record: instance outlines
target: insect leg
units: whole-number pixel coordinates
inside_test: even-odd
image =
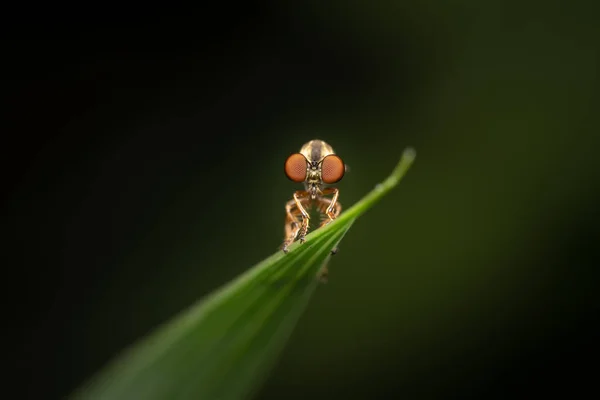
[[[293,199],[286,203],[285,210],[286,208],[285,233],[285,239],[282,248],[283,251],[286,252],[288,247],[296,238],[301,227],[301,212],[295,207],[297,202]]]
[[[309,199],[301,197],[304,192],[300,191],[294,194],[294,199],[287,202],[285,207],[286,211],[285,234],[285,239],[281,249],[287,253],[289,245],[295,241],[299,234],[302,242],[308,228],[308,214],[301,204]]]
[[[306,197],[308,193],[304,191],[296,191],[294,194],[294,198],[296,206],[302,215],[302,225],[299,234],[299,239],[302,244],[305,240],[305,237],[309,227],[309,221],[310,217],[308,213],[302,204],[302,202],[306,202],[310,199]]]
[[[322,197],[318,198],[318,208],[322,216],[321,221],[320,228],[328,224],[336,218],[341,212],[342,208],[341,203],[337,202],[337,200],[334,204],[334,200],[337,199],[337,193],[338,195],[337,188],[333,199]],[[336,247],[330,251],[333,256],[338,252],[338,248]],[[326,273],[326,267],[324,272]]]
[[[323,284],[328,282],[328,280],[329,272],[327,263],[325,264],[324,264],[322,268],[318,271],[317,276],[317,280],[321,283]]]
[[[340,214],[342,209],[342,205],[337,200],[339,193],[338,189],[330,189],[334,194],[333,198],[329,199],[330,198],[320,197],[318,200],[318,208],[322,215],[322,221],[320,227],[324,226],[328,224],[336,218]],[[325,189],[324,194],[328,194]]]

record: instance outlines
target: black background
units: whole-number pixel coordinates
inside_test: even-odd
[[[259,398],[404,396],[410,398],[518,398],[564,391],[566,395],[595,390],[597,351],[599,186],[597,92],[598,86],[597,7],[590,2],[529,4],[461,2],[451,6],[433,3],[350,5],[341,2],[280,5],[266,3],[207,4],[194,11],[159,7],[55,6],[15,12],[3,27],[3,111],[2,178],[4,183],[5,279],[6,363],[19,397],[52,398],[65,396],[115,353],[192,302],[276,250],[282,237],[282,205],[294,189],[280,171],[284,157],[315,136],[328,140],[353,169],[341,185],[343,205],[350,205],[390,171],[404,146],[414,145],[419,156],[401,189],[352,229],[333,268],[330,286],[320,291]]]

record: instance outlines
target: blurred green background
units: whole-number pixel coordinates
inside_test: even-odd
[[[298,186],[286,180],[281,167],[286,156],[314,137],[328,141],[351,168],[339,186],[341,203],[348,208],[391,171],[405,146],[415,146],[418,158],[401,185],[352,226],[330,267],[330,283],[319,288],[259,398],[369,398],[392,395],[407,398],[500,398],[593,388],[593,372],[583,361],[596,353],[599,272],[597,260],[600,186],[598,99],[598,3],[579,1],[564,2],[470,1],[446,2],[306,2],[292,4],[248,3],[228,7],[212,5],[194,14],[173,9],[107,13],[102,23],[70,21],[65,31],[48,22],[22,35],[7,36],[13,71],[6,94],[17,145],[3,147],[7,188],[5,220],[13,242],[6,246],[19,292],[11,298],[10,331],[19,343],[8,350],[30,398],[52,398],[66,395],[128,344],[278,249],[283,238],[284,204]]]

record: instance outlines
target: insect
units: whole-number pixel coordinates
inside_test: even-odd
[[[285,206],[286,217],[285,224],[285,239],[282,246],[282,250],[287,253],[289,247],[297,238],[303,244],[309,227],[310,216],[308,212],[312,206],[318,209],[322,219],[320,227],[324,226],[331,222],[340,214],[342,207],[338,201],[339,189],[329,186],[340,181],[346,172],[346,166],[340,157],[336,155],[332,147],[322,140],[316,139],[304,144],[298,153],[294,153],[288,156],[284,164],[284,171],[287,178],[296,183],[304,182],[304,190],[295,191],[292,199],[287,202]],[[331,194],[332,198],[326,197]]]

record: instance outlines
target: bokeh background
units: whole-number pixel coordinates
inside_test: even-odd
[[[600,173],[598,128],[599,6],[593,1],[462,1],[446,2],[253,2],[204,6],[196,11],[155,6],[87,9],[53,5],[28,12],[4,25],[3,112],[9,119],[1,147],[4,195],[6,328],[6,364],[20,379],[13,379],[23,397],[41,399],[63,397],[118,352],[185,307],[279,249],[283,233],[283,204],[297,187],[286,179],[281,168],[285,157],[312,138],[328,141],[352,169],[340,184],[342,205],[351,206],[392,170],[405,146],[414,146],[419,156],[400,186],[355,223],[330,266],[330,282],[318,290],[259,398],[516,398],[562,392],[570,395],[596,389],[598,320],[600,306],[598,260]]]

